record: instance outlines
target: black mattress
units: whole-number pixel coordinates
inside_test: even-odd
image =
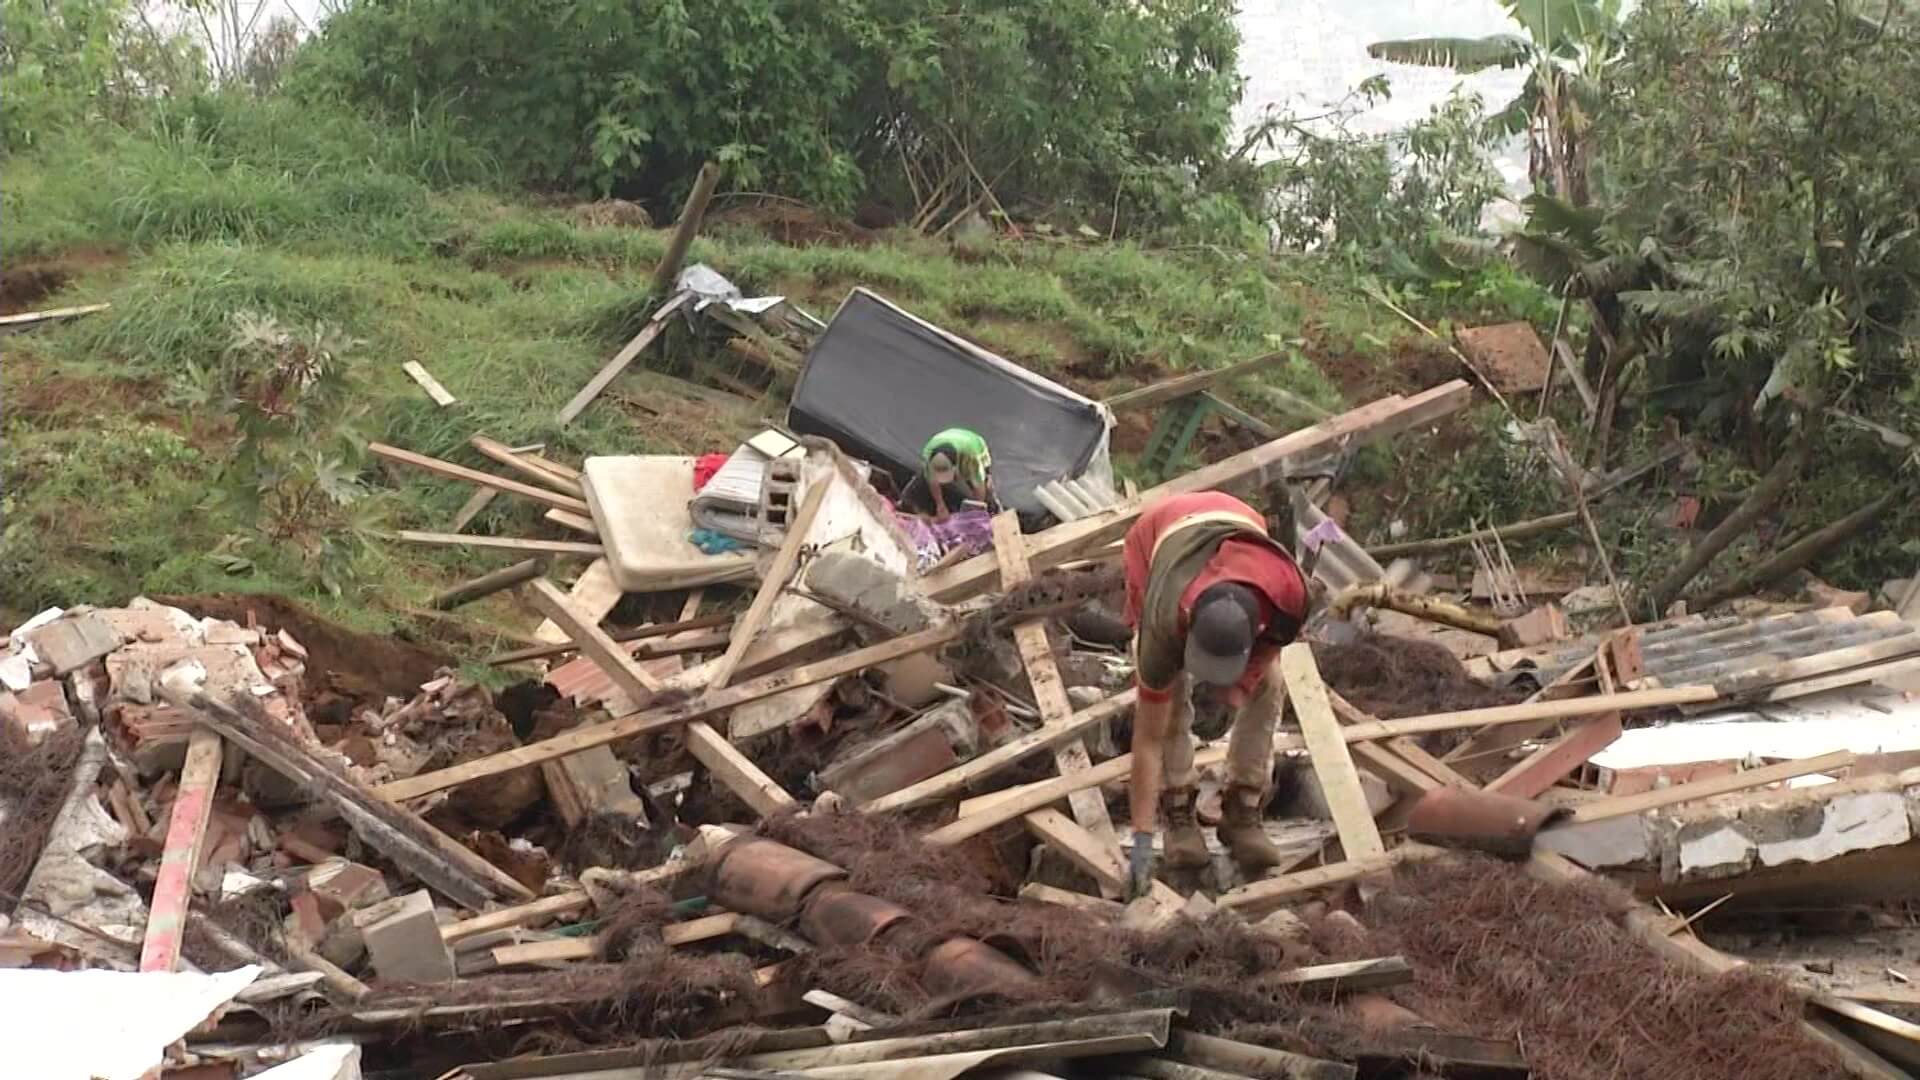
[[[948,427],[966,427],[983,435],[991,449],[996,490],[1004,505],[1030,515],[1042,510],[1032,490],[1047,481],[1081,474],[1106,442],[1108,415],[1095,403],[910,314],[866,289],[855,289],[811,348],[790,405],[787,424],[797,433],[829,438],[849,453],[888,470],[902,486],[919,467],[919,455],[929,437]]]

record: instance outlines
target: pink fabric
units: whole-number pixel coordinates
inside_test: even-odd
[[[695,460],[693,471],[693,487],[696,492],[700,491],[724,465],[731,455],[724,453],[712,453],[698,456]]]

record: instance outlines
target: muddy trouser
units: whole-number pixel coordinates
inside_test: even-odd
[[[1230,732],[1226,773],[1228,783],[1265,792],[1269,787],[1272,771],[1274,737],[1279,711],[1279,692],[1274,678],[1267,678],[1234,718]],[[1183,671],[1172,686],[1172,712],[1163,752],[1164,786],[1168,789],[1194,788],[1198,778],[1194,763],[1192,682]]]

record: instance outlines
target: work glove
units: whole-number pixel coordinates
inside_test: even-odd
[[[1129,856],[1129,899],[1136,899],[1149,893],[1152,879],[1153,833],[1145,831],[1135,831]]]

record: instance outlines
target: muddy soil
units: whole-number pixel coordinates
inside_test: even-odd
[[[308,651],[307,684],[310,692],[330,691],[353,698],[396,697],[409,700],[441,668],[454,663],[447,655],[392,637],[353,631],[318,616],[285,597],[260,594],[224,593],[218,594],[154,597],[158,602],[175,606],[197,616],[222,618],[247,626],[250,614],[254,623],[270,630],[285,630]]]

